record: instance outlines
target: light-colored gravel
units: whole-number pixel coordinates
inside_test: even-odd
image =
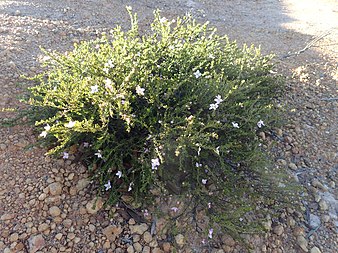
[[[131,5],[139,15],[141,29],[145,30],[152,18],[152,11],[159,7],[168,19],[190,11],[199,21],[209,21],[218,28],[219,32],[228,34],[230,38],[243,42],[261,44],[263,53],[274,51],[277,55],[278,69],[288,76],[286,97],[282,102],[287,105],[288,121],[282,129],[276,129],[277,145],[273,150],[277,167],[285,168],[304,188],[303,197],[303,209],[288,208],[265,224],[269,231],[266,236],[244,235],[244,239],[253,247],[253,252],[287,252],[335,253],[338,247],[338,208],[337,175],[338,171],[337,136],[338,109],[337,89],[338,71],[337,67],[338,53],[338,8],[334,0],[317,1],[313,0],[225,1],[182,0],[126,1],[93,0],[87,1],[48,0],[44,1],[33,0],[19,1],[0,0],[0,118],[12,117],[11,108],[22,108],[19,99],[28,83],[20,75],[32,75],[40,71],[38,60],[43,58],[39,47],[64,51],[71,50],[73,43],[94,38],[117,25],[128,27],[128,16],[124,6]],[[25,149],[27,145],[35,142],[36,136],[31,128],[21,125],[0,130],[0,252],[174,252],[174,248],[181,252],[247,252],[228,235],[215,235],[212,240],[208,240],[206,230],[201,233],[186,229],[190,221],[177,225],[187,230],[174,236],[165,233],[165,219],[153,215],[154,207],[149,207],[149,211],[143,210],[144,221],[136,221],[120,207],[103,207],[103,199],[96,199],[95,185],[88,178],[85,167],[63,159],[53,159],[45,156],[46,149],[36,147]],[[171,198],[156,206],[172,216],[170,209],[174,205],[180,208],[184,205]],[[312,39],[323,37],[299,55],[291,55],[307,46]],[[198,227],[204,227],[203,214],[199,215]],[[262,139],[272,139],[268,132],[261,135]],[[156,218],[156,227],[151,225]]]

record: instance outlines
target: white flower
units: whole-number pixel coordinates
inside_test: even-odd
[[[151,159],[152,166],[152,170],[157,170],[157,169],[160,164],[159,159],[157,158],[153,158],[155,159]]]
[[[145,89],[140,87],[139,84],[136,88],[136,93],[141,96],[145,95],[144,94]]]
[[[211,202],[208,203],[208,207],[210,210],[211,206]]]
[[[222,101],[223,103],[223,100],[220,95],[219,96],[218,94],[214,100],[218,106]]]
[[[167,21],[168,20],[164,17],[163,16],[160,20],[160,23],[163,23]]]
[[[105,67],[104,66],[103,70],[107,75],[109,72],[109,68]]]
[[[83,143],[83,147],[86,147],[84,148],[89,147],[89,143],[88,142],[85,142]]]
[[[198,167],[202,167],[202,164],[197,162],[196,162],[195,166]]]
[[[129,184],[128,191],[128,192],[132,190],[132,186],[135,184],[132,182]]]
[[[99,158],[102,158],[101,150],[97,150],[99,151],[94,154],[95,155]]]
[[[43,137],[45,138],[47,135],[47,131],[42,131],[44,132],[40,132],[42,133],[38,136]]]
[[[119,171],[114,175],[118,176],[118,178],[121,178],[122,177],[122,173],[123,172]]]
[[[108,78],[107,79],[106,78],[104,82],[105,84],[105,88],[110,89],[108,90],[112,90],[112,86],[111,83],[112,85],[112,80]]]
[[[207,179],[202,179],[202,184],[206,185],[207,183]]]
[[[217,148],[216,146],[216,152],[219,156],[219,147],[220,149],[219,145]]]
[[[232,122],[232,126],[235,128],[239,128],[239,124],[235,122]]]
[[[66,125],[65,123],[65,127],[70,128],[74,127],[76,122],[74,121],[69,121]]]
[[[68,159],[69,158],[69,154],[66,152],[64,152],[63,155],[63,159]]]
[[[197,152],[198,156],[200,156],[201,149],[200,145]]]
[[[260,119],[257,123],[258,128],[262,128],[260,127],[265,126],[264,122],[261,120]]]
[[[172,207],[171,210],[176,213],[176,211],[177,213],[179,209],[176,207]]]
[[[208,236],[211,240],[213,236],[213,229],[211,229],[213,228],[209,229]]]
[[[51,127],[50,126],[48,123],[44,128],[46,131],[49,131]]]
[[[95,86],[91,86],[91,93],[95,93],[98,92],[98,85],[93,85]]]
[[[109,62],[105,63],[105,67],[113,68],[114,66],[113,62],[111,61],[113,60],[109,60],[107,61]]]
[[[218,108],[218,104],[210,104],[209,106],[209,110],[216,110]]]
[[[200,71],[198,70],[195,72],[194,73],[195,77],[198,78],[202,75]]]
[[[109,179],[106,185],[105,183],[104,186],[106,191],[112,188],[111,185],[111,183]]]

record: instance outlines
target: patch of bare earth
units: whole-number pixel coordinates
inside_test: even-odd
[[[275,151],[276,167],[287,168],[290,174],[304,186],[302,209],[287,208],[280,213],[279,217],[267,223],[269,231],[266,235],[243,235],[255,252],[290,252],[333,253],[338,248],[337,151],[337,118],[338,98],[337,94],[338,8],[335,0],[317,1],[313,0],[223,1],[219,0],[209,1],[186,0],[124,1],[93,0],[89,1],[40,1],[36,0],[14,1],[0,0],[0,118],[14,117],[10,109],[22,108],[19,99],[28,83],[20,78],[21,74],[32,75],[40,71],[38,61],[41,56],[39,46],[60,51],[70,50],[73,43],[94,38],[103,31],[108,31],[116,25],[128,26],[128,17],[124,5],[131,5],[139,15],[142,29],[146,28],[152,18],[152,11],[158,7],[168,19],[190,11],[200,22],[210,21],[218,30],[241,43],[261,44],[263,53],[274,51],[279,70],[287,76],[287,90],[282,102],[286,105],[287,122],[282,129],[275,129],[278,142]],[[143,222],[120,207],[104,208],[101,199],[96,199],[95,184],[89,181],[85,168],[78,164],[71,164],[72,155],[69,160],[48,158],[43,154],[47,151],[37,147],[25,149],[26,146],[35,142],[37,135],[28,126],[0,127],[0,252],[173,252],[175,248],[179,252],[244,252],[248,251],[226,234],[215,234],[212,240],[207,238],[207,231],[187,230],[190,219],[176,225],[184,232],[175,236],[164,233],[164,220],[155,216],[155,208],[142,212]],[[167,198],[165,203],[158,202],[158,208],[172,216],[170,207],[184,205]],[[199,226],[203,227],[203,214],[197,214]],[[96,201],[96,209],[91,208]]]

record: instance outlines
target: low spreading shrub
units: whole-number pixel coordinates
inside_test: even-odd
[[[39,119],[36,124],[40,132],[40,139],[50,146],[49,154],[61,155],[66,160],[71,150],[76,150],[80,160],[87,164],[102,193],[109,194],[109,203],[116,203],[122,195],[132,195],[136,200],[149,194],[151,188],[162,187],[175,194],[192,194],[198,205],[204,207],[214,222],[230,230],[242,232],[245,215],[269,198],[272,184],[267,173],[266,160],[257,133],[263,130],[271,129],[276,119],[276,108],[274,100],[282,88],[281,79],[272,74],[271,56],[261,56],[259,49],[252,46],[240,48],[226,37],[217,35],[215,29],[196,23],[189,15],[171,21],[166,19],[156,10],[150,32],[141,36],[138,29],[137,17],[129,11],[131,18],[131,29],[125,32],[119,27],[95,40],[75,45],[73,51],[64,54],[56,52],[47,53],[49,59],[45,62],[46,72],[35,76],[39,84],[31,88],[29,102]]]

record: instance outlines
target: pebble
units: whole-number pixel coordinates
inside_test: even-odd
[[[318,247],[314,246],[315,247],[311,248],[310,253],[321,253],[320,249]]]
[[[62,184],[59,182],[56,182],[52,183],[48,186],[50,194],[53,196],[56,196],[61,194],[62,192]]]
[[[0,218],[1,221],[5,221],[13,219],[15,216],[15,214],[7,213],[8,214],[3,214]]]
[[[137,252],[141,252],[142,250],[142,245],[138,242],[137,242],[133,244],[134,250]]]
[[[44,248],[45,244],[45,240],[41,234],[37,234],[39,235],[34,235],[30,237],[28,241],[29,247],[29,253],[34,253],[38,251],[43,248]]]
[[[292,170],[294,171],[297,170],[297,165],[293,163],[289,163],[288,167]]]
[[[103,206],[103,201],[101,197],[97,198],[96,197],[90,201],[86,204],[86,210],[88,213],[89,214],[96,214]]]
[[[143,223],[139,225],[134,225],[129,227],[130,229],[131,234],[137,234],[141,235],[146,231],[148,230],[148,225],[144,223]]]
[[[297,243],[303,251],[308,252],[308,242],[305,238],[304,236],[300,235],[298,236],[297,237]]]
[[[56,206],[52,206],[51,208],[50,206],[49,213],[52,217],[56,217],[60,215],[61,213],[61,212],[60,208]]]
[[[43,223],[38,226],[38,230],[39,232],[43,232],[47,230],[49,227],[49,225],[45,223]]]
[[[175,240],[177,244],[179,247],[183,247],[185,242],[185,239],[183,235],[181,234],[179,234],[175,236]]]
[[[152,240],[153,239],[150,233],[151,232],[146,231],[143,235],[143,239],[146,243],[150,243]]]
[[[134,247],[131,245],[129,245],[127,249],[127,253],[134,253]]]
[[[80,179],[77,184],[76,187],[77,191],[80,191],[87,187],[87,186],[90,182],[91,181],[87,178],[83,178],[85,179]]]
[[[324,211],[328,210],[328,205],[326,201],[322,199],[321,199],[318,204],[319,204],[320,210]]]
[[[11,234],[9,238],[10,242],[16,242],[19,238],[19,234],[18,233],[15,233]]]
[[[309,226],[313,229],[318,228],[316,227],[320,226],[321,222],[320,217],[316,215],[312,214],[310,214],[309,217]]]
[[[273,228],[273,232],[277,235],[279,236],[283,234],[284,230],[283,226],[281,225],[277,225],[277,226]]]
[[[115,241],[116,237],[117,237],[121,234],[123,229],[120,227],[114,225],[110,225],[108,226],[102,230],[102,232],[106,237],[108,240],[112,242]]]
[[[164,242],[162,246],[162,247],[165,253],[166,251],[166,253],[170,252],[171,246],[169,242]]]

